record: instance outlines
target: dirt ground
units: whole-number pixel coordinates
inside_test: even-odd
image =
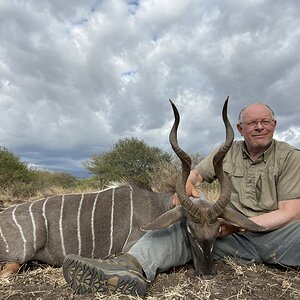
[[[168,273],[159,274],[154,282],[149,284],[148,291],[145,299],[149,300],[156,299],[217,299],[222,300],[229,299],[266,300],[283,300],[300,299],[300,273],[298,270],[278,268],[258,264],[244,265],[237,264],[231,258],[224,261],[217,262],[217,268],[218,272],[214,279],[205,281],[193,276],[191,265],[186,265],[183,267],[170,270]],[[76,295],[66,284],[63,277],[61,268],[54,268],[47,266],[42,266],[35,263],[19,273],[18,275],[10,279],[0,279],[0,299],[14,300],[25,299],[42,299],[53,300],[72,299],[76,300],[99,299],[138,299],[138,297],[105,294],[83,295]]]

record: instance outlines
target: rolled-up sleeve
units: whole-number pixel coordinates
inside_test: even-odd
[[[285,158],[285,162],[282,163],[283,167],[279,175],[277,183],[277,195],[278,201],[291,199],[300,198],[300,150],[296,149],[290,152],[288,156]]]

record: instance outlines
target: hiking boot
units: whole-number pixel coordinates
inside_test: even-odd
[[[63,274],[66,281],[75,292],[79,294],[85,294],[89,293],[113,291],[114,292],[119,292],[123,294],[143,297],[146,292],[146,281],[143,276],[143,271],[137,260],[131,254],[126,254],[118,256],[113,259],[94,259],[84,258],[77,255],[70,254],[65,257],[63,264]]]

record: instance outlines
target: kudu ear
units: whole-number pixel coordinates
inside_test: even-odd
[[[184,217],[184,208],[180,205],[166,212],[150,223],[141,227],[141,230],[145,231],[149,231],[167,228],[169,227]]]
[[[229,222],[230,222],[239,227],[240,227],[246,231],[255,232],[263,232],[267,230],[268,230],[268,228],[261,226],[252,221],[243,215],[229,208],[226,208],[224,212],[219,216]]]

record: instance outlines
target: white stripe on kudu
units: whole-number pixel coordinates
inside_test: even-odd
[[[133,215],[133,189],[131,185],[129,185],[130,189],[130,219],[129,232],[122,249],[122,252],[124,252],[124,249],[127,244],[128,241],[130,237],[132,231]]]
[[[29,212],[32,224],[33,230],[33,244],[34,252],[36,252],[36,226],[34,218],[32,211],[32,207],[34,203],[34,201],[29,207]]]
[[[96,246],[95,231],[95,211],[98,199],[100,192],[99,192],[95,198],[93,205],[91,219],[91,226],[92,242],[92,249],[91,258],[94,258],[94,254]]]
[[[4,235],[1,226],[0,228],[0,233],[1,237],[4,242],[5,246],[5,252],[8,253],[9,253],[9,246],[6,239]]]
[[[60,216],[59,223],[59,227],[61,243],[62,250],[64,257],[66,254],[64,242],[63,225],[62,227],[63,219],[64,202],[65,201],[64,196],[63,194],[62,196],[61,203]]]
[[[115,188],[113,188],[112,191],[112,196],[111,203],[112,201],[111,208],[111,220],[110,237],[110,244],[109,251],[108,255],[111,255],[111,253],[113,245],[113,240],[114,228],[113,224],[114,226],[114,208],[115,192]]]
[[[19,205],[17,205],[12,212],[12,214],[13,220],[19,230],[21,236],[23,241],[23,257],[22,261],[25,261],[26,253],[27,250],[26,245],[26,238],[25,238],[23,230],[21,226],[18,222],[16,218],[15,212],[16,212],[17,207],[19,207]]]
[[[45,222],[46,235],[47,235],[45,248],[47,247],[48,243],[49,236],[48,229],[48,224],[46,216],[46,204],[48,201],[49,197],[47,198],[46,198],[43,204],[42,210],[42,214]]]
[[[78,246],[78,255],[81,255],[82,242],[81,239],[80,222],[80,218],[82,206],[84,199],[84,194],[82,194],[81,197],[79,206],[78,210],[77,219],[77,230]]]

